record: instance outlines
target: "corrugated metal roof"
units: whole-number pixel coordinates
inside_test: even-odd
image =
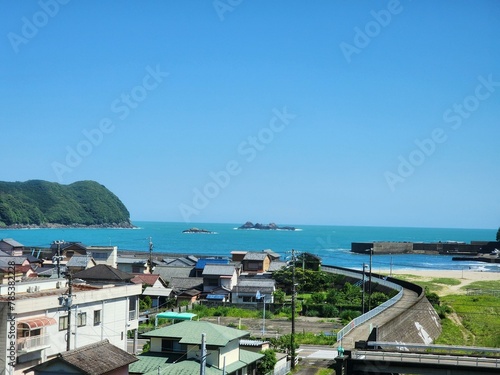
[[[186,321],[161,328],[143,334],[144,337],[180,338],[180,344],[186,344],[201,345],[201,332],[205,333],[206,345],[212,345],[222,347],[226,346],[231,341],[244,337],[249,336],[249,332],[219,325],[204,321]]]

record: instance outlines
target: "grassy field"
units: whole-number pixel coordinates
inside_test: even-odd
[[[500,280],[492,281],[476,281],[463,286],[461,279],[447,278],[431,278],[409,275],[397,275],[401,278],[423,286],[430,292],[437,293],[440,297],[441,306],[447,306],[448,312],[442,322],[442,333],[435,344],[500,348]]]

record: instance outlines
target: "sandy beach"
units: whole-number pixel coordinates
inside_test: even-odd
[[[442,284],[443,288],[438,293],[439,295],[458,294],[465,294],[465,286],[477,281],[498,281],[500,287],[500,272],[486,272],[478,270],[471,270],[467,269],[461,270],[392,270],[392,276],[397,278],[398,274],[404,276],[404,279],[412,282],[427,281],[438,278],[451,278],[460,281],[460,284],[456,285],[448,285]],[[389,275],[389,270],[381,271],[379,273]]]

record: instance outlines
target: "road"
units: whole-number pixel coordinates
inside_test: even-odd
[[[315,375],[320,369],[331,368],[334,362],[334,358],[337,356],[337,352],[336,348],[325,346],[301,345],[296,354],[301,359],[298,366],[299,370],[294,375]]]

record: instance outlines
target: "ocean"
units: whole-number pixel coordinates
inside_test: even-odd
[[[423,242],[452,241],[469,242],[474,240],[495,241],[496,229],[461,229],[341,226],[285,224],[299,228],[294,231],[242,230],[236,228],[244,223],[235,224],[152,222],[133,222],[138,228],[130,229],[79,228],[29,229],[0,229],[0,238],[12,238],[26,246],[47,247],[54,241],[61,240],[81,242],[86,245],[109,245],[118,246],[118,250],[149,251],[149,239],[154,243],[153,253],[189,254],[193,255],[229,257],[232,250],[258,251],[268,249],[280,254],[283,260],[290,256],[292,248],[298,252],[307,252],[320,256],[324,264],[359,269],[369,261],[369,255],[350,253],[351,242],[394,241]],[[492,264],[477,262],[452,261],[452,256],[411,254],[391,255],[373,255],[372,260],[373,271],[404,269],[442,269],[449,270],[478,269],[486,271],[500,272],[500,264]],[[194,227],[214,232],[213,234],[187,234],[182,231]]]

